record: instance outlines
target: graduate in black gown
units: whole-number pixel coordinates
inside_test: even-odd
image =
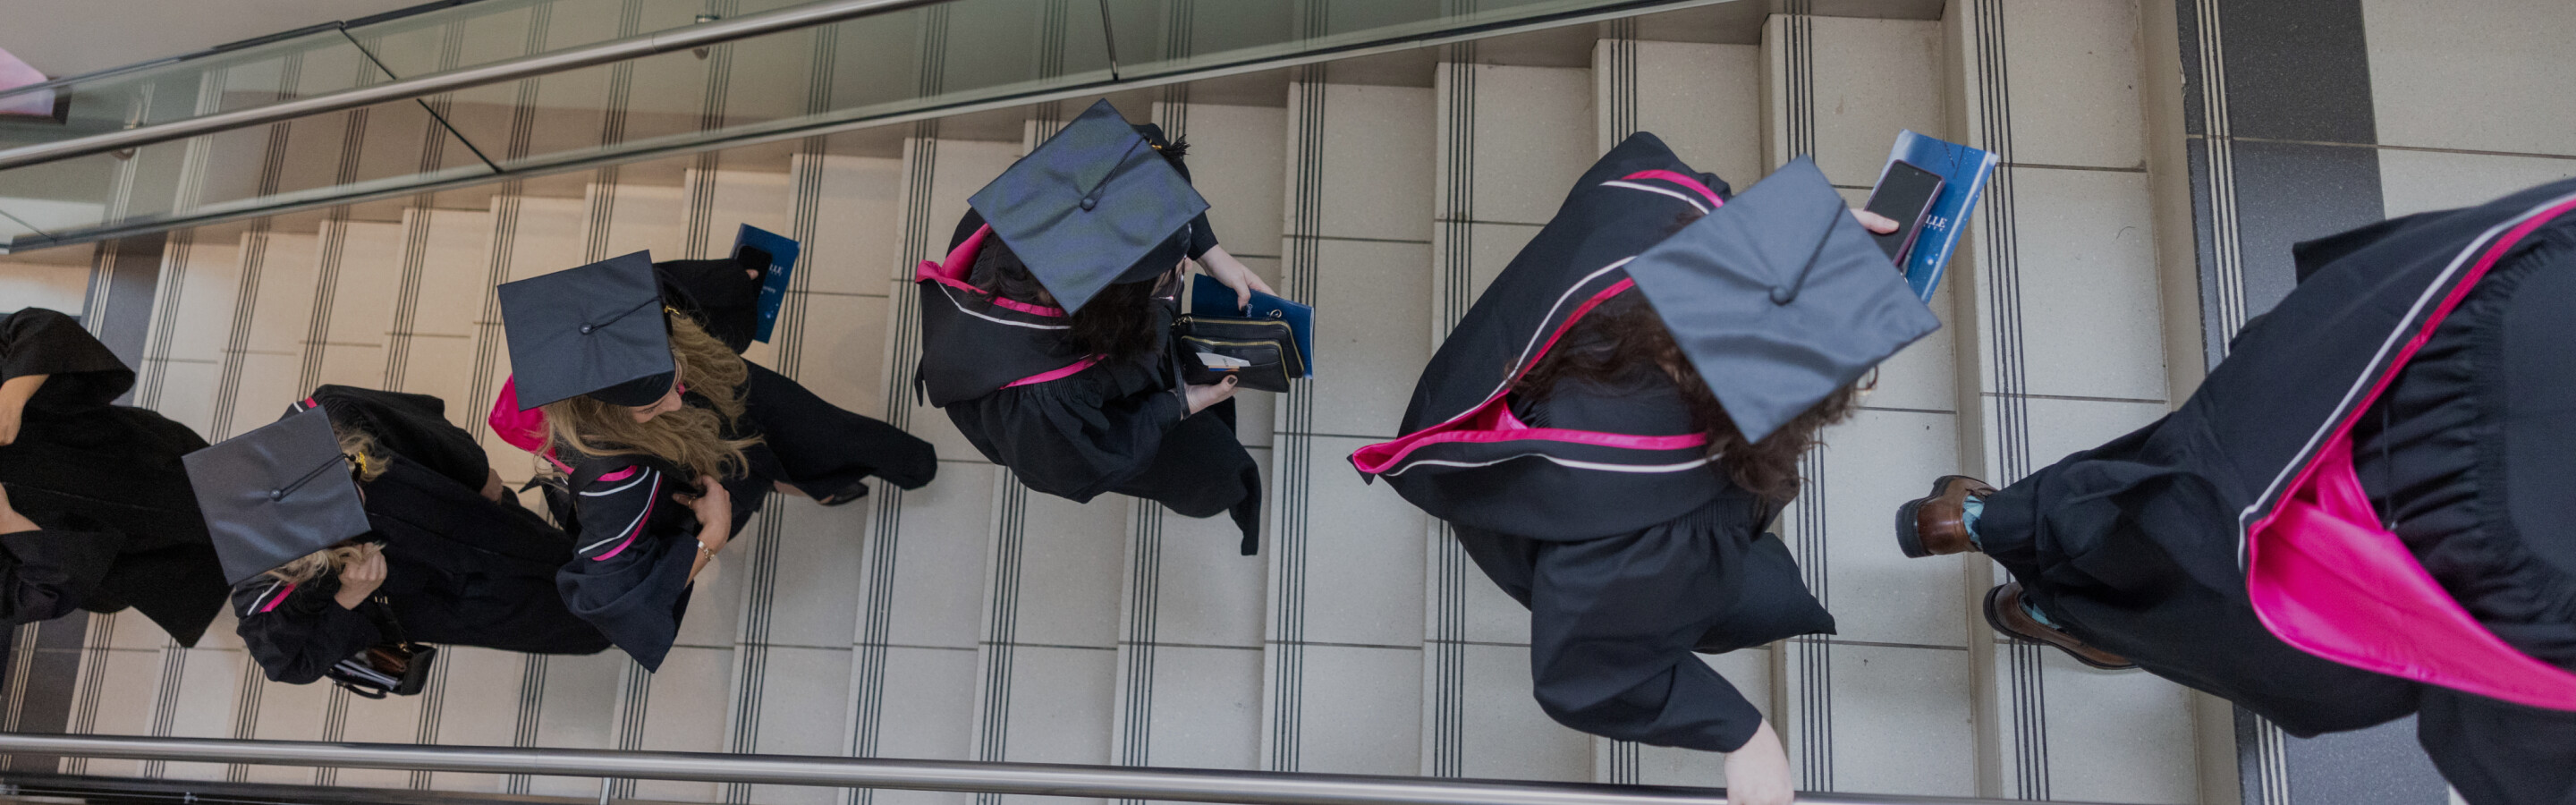
[[[549,495],[556,521],[575,536],[576,555],[558,572],[558,586],[570,611],[592,623],[649,670],[657,669],[675,638],[693,580],[776,490],[839,506],[864,495],[869,475],[908,489],[930,482],[937,468],[930,444],[879,421],[834,407],[784,376],[742,359],[763,254],[735,260],[653,264],[639,253],[502,286],[501,297],[516,376],[495,405],[492,424],[505,438],[538,451],[552,472]]]
[[[2576,494],[2576,275],[2576,182],[2558,182],[2475,208],[2418,214],[2297,246],[2298,288],[2236,335],[2230,354],[2179,409],[2153,424],[1997,489],[1954,475],[1898,513],[1898,543],[1911,556],[1984,551],[2014,576],[1987,596],[1987,620],[2003,633],[2055,646],[2094,667],[2136,667],[2234,701],[2299,736],[2358,729],[2417,713],[2419,740],[2449,783],[2475,805],[2576,803]]]
[[[1270,288],[1219,246],[1183,165],[1184,143],[1169,143],[1155,125],[1131,126],[1102,100],[976,195],[943,260],[923,263],[918,273],[924,344],[918,378],[930,404],[943,408],[970,443],[1032,489],[1083,503],[1110,491],[1154,501],[1190,518],[1229,514],[1243,534],[1242,553],[1257,552],[1262,480],[1237,435],[1232,380],[1198,387],[1181,383],[1169,340],[1185,258],[1196,260],[1243,299]]]
[[[1558,212],[1485,291],[1428,364],[1395,440],[1366,447],[1351,456],[1355,467],[1451,525],[1465,552],[1505,591],[1531,609],[1531,667],[1537,701],[1552,718],[1574,729],[1623,740],[1725,753],[1731,802],[1785,803],[1791,786],[1784,748],[1755,707],[1697,657],[1809,634],[1831,634],[1835,621],[1809,593],[1785,544],[1764,527],[1798,491],[1797,462],[1823,428],[1854,410],[1855,381],[1875,363],[1938,326],[1809,162],[1797,161],[1738,198],[1715,176],[1691,170],[1652,134],[1638,133],[1611,151],[1583,175]]]
[[[334,665],[380,643],[396,640],[551,654],[595,654],[611,645],[597,629],[567,611],[555,586],[555,571],[572,558],[571,537],[524,508],[500,481],[469,434],[444,418],[444,401],[432,396],[325,385],[287,410],[290,417],[318,408],[326,411],[342,454],[350,456],[371,531],[299,557],[235,585],[232,598],[244,644],[272,681],[301,684],[317,681]]]
[[[63,589],[79,593],[11,614],[9,624],[51,618],[78,608],[100,613],[136,608],[183,645],[192,646],[223,607],[224,583],[179,457],[206,444],[190,429],[148,410],[111,404],[134,384],[134,372],[67,314],[29,307],[0,317],[0,484],[7,487],[14,510],[41,529],[18,534],[3,542],[20,566],[78,569],[79,582]],[[103,549],[114,559],[102,567],[95,560]]]

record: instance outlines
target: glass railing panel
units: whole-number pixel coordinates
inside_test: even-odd
[[[1612,0],[1129,0],[1098,0],[950,0],[818,26],[380,105],[364,110],[364,132],[351,129],[353,110],[150,146],[122,160],[101,155],[0,172],[1,209],[32,219],[9,225],[78,237],[85,230],[261,211],[484,176],[486,158],[505,172],[536,172],[878,120],[953,110],[1214,68],[1254,66],[1566,16],[1623,4]],[[487,0],[349,30],[368,50],[298,39],[192,66],[129,106],[199,113],[397,80],[698,24],[709,0]],[[718,0],[718,16],[736,17],[803,3],[786,0]],[[147,70],[103,78],[138,86]],[[347,156],[341,142],[354,135],[363,152]],[[0,127],[0,144],[14,136],[25,127]]]
[[[1235,2],[1231,0],[1107,0],[1120,53],[1120,78],[1131,80],[1208,67],[1274,59],[1290,55],[1447,33],[1611,5],[1601,0],[1311,0],[1299,3]]]
[[[506,170],[535,169],[594,158],[915,110],[968,99],[995,97],[1110,79],[1108,54],[1097,0],[955,0],[945,3],[712,46],[560,73],[506,86],[460,92],[449,117],[466,139],[481,145]]]
[[[93,155],[0,172],[0,208],[50,236],[101,228],[141,226],[162,222],[287,208],[326,199],[491,174],[492,170],[436,121],[419,102],[406,100],[145,146],[125,152]],[[43,247],[41,242],[13,236],[12,250]]]
[[[529,55],[524,48],[532,28],[554,35],[544,49],[576,47],[613,37],[616,9],[623,0],[481,0],[458,7],[349,28],[346,35],[363,44],[394,75],[410,77]],[[565,36],[583,29],[582,21],[591,19],[610,20],[585,36]]]
[[[276,102],[283,98],[340,91],[384,78],[345,37],[335,31],[324,30],[186,60],[0,93],[0,100],[18,94],[50,90],[68,100],[69,121],[55,125],[12,125],[0,128],[0,148],[47,142]]]
[[[327,149],[318,145],[321,127],[337,125],[358,112],[352,111],[284,124],[307,133],[281,141],[297,149],[283,152],[273,176],[248,176],[259,159],[216,159],[213,154],[262,153],[271,126],[224,132],[197,139],[203,171],[187,171],[192,140],[172,142],[0,171],[0,197],[20,223],[48,233],[83,230],[130,220],[159,220],[188,207],[183,194],[218,203],[347,184],[340,179],[379,180],[404,171],[377,164],[393,162],[390,156],[358,164],[366,169],[342,171],[326,153],[339,151],[335,137]],[[116,73],[55,85],[68,98],[71,123],[60,128],[94,133],[273,103],[283,99],[332,93],[391,80],[363,52],[335,31],[323,31],[181,62]],[[64,132],[15,124],[0,130],[0,148],[64,139]],[[395,110],[371,116],[382,126],[407,115]],[[427,119],[417,105],[406,101],[411,118]]]

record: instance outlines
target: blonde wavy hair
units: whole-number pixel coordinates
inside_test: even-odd
[[[731,477],[748,470],[745,449],[760,442],[759,438],[725,439],[722,431],[738,423],[745,409],[743,390],[749,371],[739,356],[686,315],[665,308],[671,346],[681,382],[712,405],[712,409],[688,405],[641,423],[634,421],[631,408],[582,395],[542,406],[549,441],[588,455],[641,454],[674,462],[684,473]]]
[[[265,573],[271,577],[293,584],[305,584],[326,575],[335,575],[348,564],[360,560],[364,550],[356,540],[350,540],[304,555]],[[342,453],[351,460],[353,477],[361,483],[375,481],[388,469],[382,454],[372,436],[366,432],[340,426],[335,423],[334,428]]]
[[[342,452],[351,461],[354,477],[361,483],[375,481],[389,468],[373,437],[364,431],[341,427],[335,424],[334,428]]]
[[[265,573],[270,576],[291,584],[302,585],[327,575],[335,575],[350,564],[359,561],[364,555],[364,547],[352,539],[297,558]]]

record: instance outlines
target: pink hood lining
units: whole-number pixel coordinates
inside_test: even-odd
[[[988,224],[980,227],[939,261],[922,261],[916,269],[916,281],[931,281],[972,294],[1000,307],[1031,315],[1053,318],[1067,317],[1067,312],[1060,308],[1009,300],[964,281],[987,237],[994,237],[992,227]],[[1072,376],[1104,360],[1106,355],[1093,355],[1070,365],[1019,379],[999,387],[1007,388],[1044,383]]]
[[[1464,414],[1449,421],[1390,441],[1362,446],[1348,458],[1357,469],[1366,475],[1380,475],[1400,464],[1418,450],[1431,445],[1449,443],[1496,443],[1526,440],[1566,442],[1636,450],[1663,451],[1706,446],[1708,439],[1706,433],[1660,436],[1646,436],[1551,428],[1533,428],[1520,421],[1504,403],[1514,382],[1536,365],[1575,324],[1599,305],[1635,287],[1633,280],[1624,278],[1587,299],[1551,333],[1540,349],[1486,400]]]
[[[2267,628],[2290,645],[2329,660],[2367,670],[2536,707],[2576,711],[2576,674],[2523,654],[2484,627],[2435,581],[2396,535],[2384,528],[2354,473],[2349,432],[2437,328],[2500,259],[2529,233],[2575,209],[2576,201],[2566,201],[2520,223],[2488,247],[2399,352],[2366,397],[2359,400],[2282,495],[2281,502],[2247,531],[2247,587],[2252,606]]]
[[[967,276],[986,238],[994,235],[990,225],[983,225],[953,249],[940,261],[923,261],[917,268],[915,281],[932,281],[985,298],[995,305],[1019,312],[1043,317],[1060,318],[1068,315],[1062,308],[1015,301],[984,290],[966,282]]]

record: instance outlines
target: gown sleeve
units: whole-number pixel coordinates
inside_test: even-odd
[[[232,589],[232,600],[238,616],[237,632],[249,652],[258,662],[269,680],[291,684],[306,684],[322,679],[331,667],[381,641],[382,635],[372,619],[358,611],[344,608],[334,599],[339,587],[336,579],[327,577],[300,585],[261,575]]]
[[[690,593],[689,573],[696,556],[694,520],[672,496],[680,481],[651,463],[640,463],[571,486],[579,531],[575,536],[575,557],[557,572],[556,584],[569,611],[591,624],[649,671],[657,670],[674,640]],[[594,473],[582,472],[576,478],[591,477]]]
[[[102,405],[112,401],[132,385],[134,374],[113,352],[68,315],[48,309],[28,308],[0,317],[0,381],[30,375],[53,375],[34,402],[45,402]]]
[[[1178,388],[1111,398],[1105,372],[1095,368],[1062,380],[1002,389],[982,397],[953,404],[945,409],[958,427],[990,459],[1010,468],[1020,481],[1035,490],[1083,503],[1147,471],[1165,438],[1189,412]]]
[[[1686,520],[1623,535],[1570,542],[1531,542],[1532,667],[1536,696],[1545,713],[1570,728],[1617,739],[1726,753],[1741,748],[1758,729],[1763,717],[1741,693],[1694,654],[1709,632],[1738,603],[1736,586],[1725,583],[1718,535],[1703,533],[1706,527]]]
[[[1220,244],[1205,214],[1203,212],[1191,222],[1191,238],[1186,250],[1189,258],[1198,259]]]
[[[48,620],[65,615],[90,598],[114,561],[119,539],[108,533],[37,530],[0,535],[0,571],[0,623],[19,624]]]

